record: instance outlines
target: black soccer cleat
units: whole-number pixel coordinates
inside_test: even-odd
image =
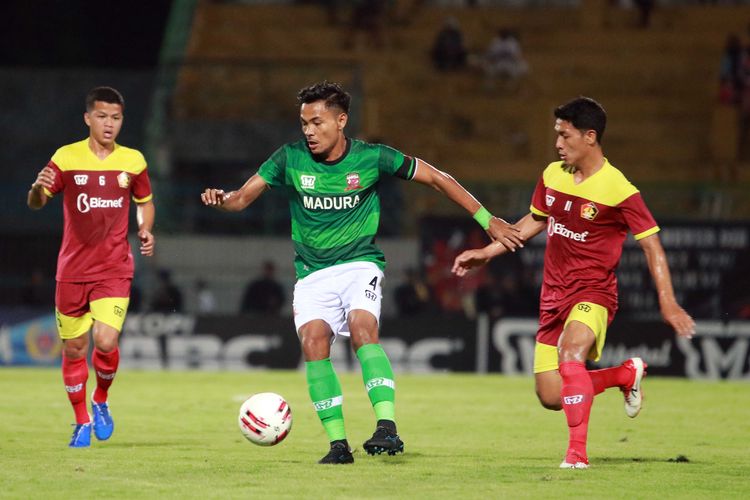
[[[378,426],[372,437],[363,444],[363,447],[369,455],[379,455],[385,452],[389,455],[393,456],[397,453],[404,453],[404,444],[396,433],[383,426]]]
[[[328,454],[318,461],[319,464],[352,464],[354,460],[353,456],[347,444],[341,441],[336,441],[332,443]]]

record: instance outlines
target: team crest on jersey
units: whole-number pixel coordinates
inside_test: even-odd
[[[552,195],[547,194],[546,197],[546,205],[549,207],[551,207],[555,200],[555,197]]]
[[[357,172],[347,174],[346,178],[347,186],[345,189],[346,191],[360,189],[363,187],[360,185],[360,178]]]
[[[129,187],[131,180],[130,176],[129,174],[125,172],[121,172],[117,177],[118,184],[121,188],[125,189]]]
[[[87,184],[88,179],[88,175],[82,174],[76,174],[78,175],[74,175],[74,181],[76,185],[82,186]]]
[[[314,189],[315,187],[316,176],[312,175],[301,175],[300,178],[300,184],[301,188],[306,189]]]
[[[581,206],[581,210],[580,214],[581,218],[588,220],[594,220],[597,215],[599,210],[593,202],[589,202]]]

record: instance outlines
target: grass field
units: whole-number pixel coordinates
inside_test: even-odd
[[[405,455],[369,457],[360,445],[373,432],[374,418],[358,374],[342,374],[348,435],[355,452],[354,466],[322,466],[315,463],[327,450],[327,440],[309,402],[303,373],[274,371],[225,373],[121,371],[109,397],[117,427],[110,441],[92,443],[91,449],[68,450],[72,418],[58,370],[2,368],[0,374],[0,498],[512,498],[750,498],[750,383],[711,383],[659,378],[646,379],[644,410],[633,421],[624,415],[620,392],[611,390],[596,398],[589,435],[590,470],[557,470],[568,440],[563,414],[544,410],[536,403],[531,379],[467,375],[399,375],[397,405],[399,431],[407,446]],[[261,448],[246,442],[237,428],[237,411],[242,400],[253,392],[276,391],[287,397],[295,413],[292,434],[277,447]]]

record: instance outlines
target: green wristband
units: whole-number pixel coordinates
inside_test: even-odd
[[[480,205],[480,208],[474,213],[473,217],[480,225],[483,229],[487,230],[490,225],[490,221],[493,216],[487,209]]]

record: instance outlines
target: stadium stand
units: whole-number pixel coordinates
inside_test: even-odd
[[[609,156],[637,182],[701,182],[717,180],[716,159],[722,157],[721,143],[712,139],[712,123],[731,127],[732,121],[716,119],[716,74],[722,46],[727,31],[742,31],[750,15],[748,6],[672,6],[655,10],[649,30],[636,28],[636,12],[606,7],[608,2],[589,0],[577,7],[529,8],[452,8],[423,5],[414,19],[394,19],[386,25],[385,48],[376,50],[363,43],[344,49],[342,27],[329,24],[325,10],[315,5],[275,5],[202,2],[196,13],[187,53],[188,62],[181,72],[174,102],[175,117],[238,120],[267,115],[272,107],[294,117],[294,90],[313,80],[327,77],[351,85],[359,78],[364,99],[359,136],[379,139],[425,158],[467,180],[499,182],[533,182],[542,165],[555,158],[552,150],[551,109],[557,104],[579,94],[591,95],[605,104],[611,118],[605,140]],[[517,92],[487,91],[477,73],[439,74],[430,67],[429,52],[435,31],[449,15],[458,19],[471,49],[481,50],[499,26],[514,26],[520,33],[532,74]]]

